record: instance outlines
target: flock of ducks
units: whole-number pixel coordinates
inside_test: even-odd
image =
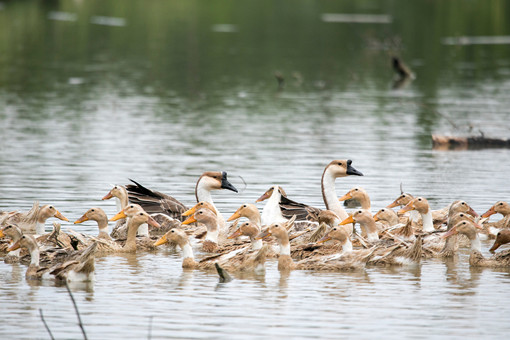
[[[510,267],[510,250],[505,250],[486,259],[482,254],[481,239],[495,238],[491,253],[510,241],[510,205],[503,201],[497,202],[480,217],[465,201],[458,200],[441,209],[433,211],[426,198],[403,193],[386,207],[373,214],[369,195],[362,187],[354,187],[338,198],[335,184],[336,178],[364,175],[353,167],[351,160],[334,160],[325,167],[321,181],[321,188],[325,209],[311,206],[291,200],[281,186],[273,185],[254,202],[266,202],[261,213],[254,203],[244,203],[226,220],[213,202],[212,191],[224,189],[237,192],[236,188],[228,181],[226,172],[206,172],[198,179],[195,189],[196,206],[189,208],[171,196],[149,189],[134,181],[126,186],[116,185],[101,199],[115,199],[119,213],[109,219],[100,207],[89,208],[74,224],[94,221],[99,229],[97,235],[87,235],[71,229],[61,232],[60,223],[53,222],[53,232],[45,233],[45,222],[51,218],[70,221],[51,205],[39,206],[37,201],[29,212],[0,212],[0,251],[6,263],[27,263],[26,279],[33,280],[52,278],[58,281],[92,281],[95,268],[95,257],[111,254],[141,251],[154,251],[164,245],[180,248],[182,256],[182,267],[186,269],[218,270],[219,273],[245,271],[264,272],[266,259],[277,258],[279,271],[302,270],[333,271],[359,270],[367,266],[418,265],[422,259],[451,257],[455,255],[459,247],[471,247],[470,266]],[[500,213],[504,218],[496,222],[489,222],[489,216]],[[355,204],[356,208],[348,213],[343,206]],[[114,228],[109,233],[109,221],[116,221]]]

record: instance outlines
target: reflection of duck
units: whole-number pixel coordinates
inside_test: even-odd
[[[149,189],[133,181],[134,185],[126,185],[128,192],[130,201],[141,205],[149,214],[163,213],[175,219],[183,221],[182,213],[187,210],[186,206],[171,196]],[[211,203],[214,207],[223,224],[224,224],[223,218],[215,206],[212,199],[211,191],[225,189],[238,192],[236,188],[228,181],[226,172],[204,172],[198,180],[195,189],[196,202],[205,201]]]
[[[459,233],[466,235],[471,242],[471,251],[469,261],[470,265],[476,267],[506,267],[510,266],[510,250],[505,251],[498,253],[487,259],[481,254],[481,244],[477,229],[484,229],[474,224],[476,223],[466,220],[464,220],[455,225],[451,230],[442,236],[446,238]]]
[[[24,233],[35,234],[41,235],[45,233],[45,223],[48,218],[54,217],[65,221],[69,221],[66,217],[61,214],[53,205],[45,205],[39,208],[39,203],[35,202],[32,208],[29,212],[21,213],[21,212],[10,214],[10,216],[4,220],[3,224],[14,224],[18,226]]]

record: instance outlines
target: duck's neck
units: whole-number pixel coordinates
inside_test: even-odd
[[[210,241],[215,243],[218,244],[219,229],[217,225],[213,225],[215,226],[207,226],[207,233],[205,239],[206,241]]]
[[[481,242],[477,232],[475,232],[474,235],[470,235],[469,237],[471,242],[471,250],[481,252]]]
[[[263,243],[262,239],[256,239],[255,236],[250,236],[251,246],[252,249],[255,250],[260,250],[262,248],[263,244]]]
[[[322,177],[321,186],[323,198],[326,208],[326,209],[331,210],[337,214],[340,219],[344,220],[349,216],[343,208],[340,202],[336,193],[335,182],[336,177],[334,177],[327,167],[324,172]]]
[[[435,230],[433,223],[432,213],[430,209],[426,212],[428,213],[421,213],[422,220],[423,224],[423,229],[421,229],[425,232],[431,232]]]
[[[368,196],[368,195],[363,194],[362,198],[359,200],[362,209],[370,210],[371,208],[371,202],[369,197]]]
[[[379,237],[377,227],[375,220],[371,219],[361,224],[365,229],[367,233],[367,240],[370,242],[378,241]]]
[[[348,237],[342,246],[342,250],[344,254],[345,253],[352,252],[353,250],[353,246],[351,241]]]
[[[285,220],[281,212],[281,209],[279,205],[281,198],[281,194],[278,189],[274,189],[272,194],[265,205],[262,212],[262,224],[267,225],[273,223],[280,222]]]
[[[288,237],[281,240],[280,241],[280,255],[286,255],[290,256],[290,243]]]
[[[262,225],[261,224],[261,216],[259,212],[258,211],[254,211],[247,216],[250,222],[255,224],[258,226]]]
[[[37,235],[41,235],[45,234],[45,221],[41,222],[39,220],[36,224],[36,228],[35,232]]]
[[[194,256],[192,248],[189,242],[184,242],[186,243],[182,244],[179,245],[182,251],[182,254],[183,260],[188,258],[194,260]]]
[[[128,229],[126,242],[123,248],[128,251],[132,250],[136,250],[136,235],[138,228],[141,225],[138,223],[134,223],[133,219],[129,219],[128,225]]]
[[[31,256],[31,260],[30,265],[33,266],[39,266],[40,256],[40,252],[38,247],[37,244],[34,244],[29,250]]]
[[[99,231],[98,237],[104,239],[110,239],[110,237],[108,231],[108,220],[105,215],[105,217],[97,220],[98,227]]]

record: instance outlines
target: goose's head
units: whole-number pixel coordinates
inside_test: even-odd
[[[287,197],[286,193],[281,187],[277,185],[273,185],[273,186],[269,188],[266,192],[257,199],[256,202],[260,202],[265,200],[269,198],[273,195],[273,193],[277,192],[282,196]]]
[[[349,237],[349,233],[343,228],[338,226],[333,228],[320,239],[317,243],[323,243],[333,239],[338,241],[342,243],[342,244],[346,242]]]
[[[197,182],[197,187],[200,186],[208,190],[216,190],[225,189],[233,191],[237,193],[239,191],[228,181],[226,172],[215,172],[209,171],[203,173]]]
[[[387,206],[387,208],[393,208],[399,206],[404,206],[408,204],[414,198],[411,194],[407,193],[402,193],[397,199]]]
[[[445,238],[447,238],[453,235],[460,234],[458,233],[463,234],[467,236],[468,238],[472,240],[476,237],[477,229],[479,229],[483,230],[483,228],[476,223],[470,220],[462,220],[447,232],[440,237]]]
[[[207,226],[213,226],[217,225],[217,216],[214,212],[209,209],[205,208],[202,208],[197,210],[194,214],[190,215],[182,224],[189,224],[197,222],[205,224]]]
[[[509,229],[505,229],[500,231],[499,231],[496,237],[495,241],[493,245],[490,249],[490,252],[493,252],[502,245],[508,243],[510,243],[510,231]]]
[[[201,209],[207,209],[214,213],[216,216],[216,210],[214,206],[210,203],[205,201],[200,201],[191,208],[183,213],[182,212],[182,216],[189,216],[193,214],[197,211]]]
[[[329,163],[325,170],[336,178],[341,177],[349,176],[350,175],[363,176],[363,174],[352,166],[352,160],[348,159],[349,160],[335,160]]]
[[[341,222],[340,225],[344,225],[357,222],[355,223],[365,224],[375,220],[370,212],[370,211],[364,209],[361,209],[354,211],[351,216],[350,216]]]
[[[484,217],[482,218],[488,217],[494,214],[499,213],[506,216],[506,215],[510,214],[510,206],[507,202],[503,201],[498,201],[487,211],[480,217]]]
[[[38,248],[38,246],[36,240],[30,235],[22,235],[22,236],[6,250],[11,251],[12,251],[16,250],[20,248],[25,248],[31,251],[34,249]]]
[[[43,223],[50,217],[54,217],[64,221],[69,221],[66,217],[61,214],[53,205],[45,205],[40,209],[39,213],[38,222]]]
[[[78,224],[89,220],[100,221],[107,220],[107,217],[105,213],[101,208],[96,207],[92,208],[91,208],[85,213],[77,220],[73,224]]]
[[[253,204],[242,204],[236,211],[233,215],[229,217],[227,221],[232,221],[234,220],[242,217],[251,218],[260,214],[257,207]]]
[[[173,228],[166,233],[154,243],[154,246],[159,246],[168,243],[175,243],[182,247],[184,245],[189,242],[187,234],[182,230],[180,229]]]
[[[450,207],[449,211],[449,215],[453,215],[457,213],[464,212],[473,216],[474,217],[478,217],[479,215],[470,207],[468,203],[462,200],[458,200],[460,201],[455,201]]]
[[[345,195],[339,198],[339,201],[344,201],[350,199],[355,199],[359,201],[364,199],[364,198],[368,197],[368,195],[364,189],[360,187],[355,187],[347,192]]]
[[[10,224],[0,229],[0,238],[7,237],[14,241],[18,240],[22,235],[22,232],[20,228],[13,224]]]
[[[234,239],[241,236],[248,236],[251,238],[255,238],[260,233],[260,229],[256,224],[249,222],[243,222],[230,236],[229,234],[228,239]]]
[[[404,213],[408,211],[415,210],[422,214],[426,214],[428,213],[430,208],[429,205],[428,200],[422,197],[417,197],[413,199],[401,209],[399,211],[400,214]]]
[[[131,217],[138,213],[139,212],[144,212],[144,210],[140,205],[131,203],[133,204],[128,205],[109,220],[112,221],[116,221],[123,218]]]
[[[275,223],[270,225],[267,229],[261,232],[256,238],[259,239],[264,239],[268,237],[273,236],[279,241],[283,240],[288,237],[288,232],[286,228],[286,224],[284,223]]]
[[[106,200],[110,199],[114,197],[121,199],[127,196],[127,192],[124,186],[120,185],[114,185],[112,189],[102,198],[102,200]]]

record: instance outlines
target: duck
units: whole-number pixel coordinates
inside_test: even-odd
[[[402,214],[409,211],[413,210],[417,210],[420,214],[422,218],[422,231],[428,233],[435,231],[433,222],[432,213],[427,199],[422,197],[416,197],[411,200],[401,209],[400,209],[398,213]]]
[[[510,228],[510,204],[504,201],[498,201],[489,209],[485,213],[481,215],[481,218],[486,218],[487,220],[482,225],[489,231],[490,235],[497,235],[499,231],[505,228]],[[488,222],[488,218],[494,214],[498,213],[504,216],[502,219],[496,222]]]
[[[202,240],[202,245],[201,250],[205,252],[214,252],[218,250],[219,239],[220,233],[220,227],[218,224],[218,219],[216,213],[207,208],[202,207],[189,216],[182,224],[185,225],[197,222],[201,223],[207,227],[207,233],[203,242]]]
[[[235,239],[241,236],[248,236],[250,240],[252,250],[259,250],[262,248],[263,244],[262,240],[256,238],[260,233],[261,230],[258,224],[251,221],[246,221],[248,222],[241,223],[235,231],[226,238],[228,239]]]
[[[447,228],[447,232],[454,226],[462,220],[469,219],[468,215],[472,217],[471,219],[474,223],[474,218],[478,217],[478,214],[470,207],[468,203],[463,200],[458,200],[453,202],[450,206],[448,213]],[[453,236],[446,239],[443,247],[440,252],[440,257],[452,257],[456,253],[458,246],[458,240],[457,236]],[[439,242],[435,243],[438,244]]]
[[[368,194],[363,188],[359,187],[354,187],[353,189],[349,190],[346,194],[339,198],[339,201],[344,201],[352,199],[358,201],[361,206],[361,209],[370,210],[371,208],[371,202]]]
[[[186,206],[171,196],[149,189],[136,182],[131,180],[134,184],[127,185],[126,188],[128,191],[130,202],[140,204],[149,214],[162,213],[168,215],[173,218],[184,222],[182,213],[189,209]],[[195,194],[196,202],[205,201],[212,204],[219,218],[220,224],[224,225],[225,221],[212,200],[211,191],[224,189],[232,191],[237,193],[239,191],[228,181],[226,172],[219,172],[207,171],[200,176],[195,187]]]
[[[385,224],[389,227],[394,227],[401,223],[397,214],[394,210],[387,208],[381,208],[373,217],[376,222],[380,221],[381,222]]]
[[[402,193],[398,198],[387,206],[387,208],[393,208],[399,206],[404,206],[408,205],[411,201],[415,199],[412,194],[406,193]],[[431,211],[433,222],[435,224],[443,224],[446,220],[449,208],[449,204],[448,206],[443,208],[439,210]],[[406,211],[399,210],[398,214],[401,215],[408,212],[409,216],[414,224],[418,224],[419,221],[418,218],[420,215],[417,211],[413,210],[404,210]]]
[[[98,239],[103,239],[109,241],[113,240],[108,233],[108,218],[104,210],[98,207],[93,207],[88,210],[77,220],[73,224],[79,224],[84,222],[90,220],[97,222],[99,233],[97,236]],[[125,208],[125,207],[120,210]]]
[[[466,220],[460,222],[443,235],[444,239],[460,233],[466,235],[471,242],[471,250],[469,260],[470,266],[475,267],[510,267],[510,250],[505,251],[498,253],[487,259],[483,255],[481,251],[481,242],[478,234],[477,229],[483,230],[483,228],[472,221]]]
[[[364,267],[364,263],[355,262],[351,260],[346,260],[339,256],[315,256],[306,258],[297,262],[294,261],[291,256],[291,248],[287,229],[284,223],[272,223],[267,229],[257,236],[258,239],[264,239],[272,236],[276,238],[279,246],[278,265],[277,267],[280,272],[286,272],[294,270],[309,270],[332,271],[347,271],[359,269]]]
[[[96,255],[102,255],[114,253],[133,253],[140,249],[149,250],[154,248],[149,238],[142,238],[137,240],[136,235],[136,231],[141,224],[146,223],[158,229],[159,225],[146,211],[135,206],[130,211],[129,206],[122,210],[109,220],[111,221],[115,221],[122,218],[127,218],[129,215],[127,238],[124,245],[116,241],[96,238],[95,241],[97,244]]]
[[[340,225],[348,225],[354,223],[359,223],[361,227],[366,233],[368,242],[375,242],[379,241],[379,230],[373,217],[370,211],[363,209],[359,209],[355,211],[354,210],[353,214],[340,222]]]
[[[43,278],[44,274],[48,272],[49,268],[44,267],[40,267],[40,254],[39,247],[35,239],[32,235],[22,235],[19,239],[8,248],[8,251],[13,251],[21,248],[25,248],[29,250],[31,260],[29,265],[25,274],[25,278],[28,280],[40,280]]]
[[[187,235],[182,229],[174,228],[166,233],[166,234],[153,244],[155,247],[169,242],[177,244],[182,251],[182,256],[183,260],[182,265],[182,269],[198,269],[211,270],[215,269],[215,263],[217,263],[226,270],[231,271],[250,271],[261,272],[265,271],[265,260],[269,247],[265,245],[254,253],[246,252],[247,247],[237,249],[233,251],[225,253],[221,253],[213,256],[207,257],[198,262],[195,260],[192,248]]]
[[[49,269],[49,273],[55,276],[55,279],[59,281],[72,282],[90,282],[94,281],[95,261],[95,252],[98,244],[94,242],[84,250],[79,257],[74,260],[67,261],[61,264],[55,266]]]
[[[288,220],[282,215],[282,211],[280,207],[280,202],[282,197],[287,197],[286,193],[282,187],[277,185],[273,185],[263,194],[256,200],[256,203],[261,202],[267,199],[267,201],[263,208],[261,216],[261,221],[262,225],[268,225],[272,223],[282,223]]]
[[[6,253],[6,256],[4,258],[4,262],[10,264],[19,262],[20,254],[21,249],[14,250],[10,252],[7,251],[8,248],[19,240],[23,234],[20,228],[13,224],[10,224],[0,229],[0,238],[6,237],[10,239],[10,244],[5,246],[7,247],[2,249],[2,253]]]
[[[18,226],[22,231],[24,233],[41,235],[45,233],[45,223],[47,219],[54,217],[64,221],[69,221],[66,217],[59,212],[53,205],[44,205],[41,207],[39,207],[39,202],[36,201],[33,205],[32,209],[28,212],[23,213],[21,212],[11,213],[9,217],[4,220],[4,224],[14,224]]]
[[[496,236],[495,240],[491,248],[490,247],[490,252],[494,253],[500,246],[506,244],[510,242],[510,229],[506,229],[499,231]]]
[[[260,212],[259,211],[255,204],[251,204],[247,203],[240,206],[227,220],[227,222],[232,221],[233,221],[242,217],[246,217],[249,221],[258,226],[261,226],[262,221]]]

